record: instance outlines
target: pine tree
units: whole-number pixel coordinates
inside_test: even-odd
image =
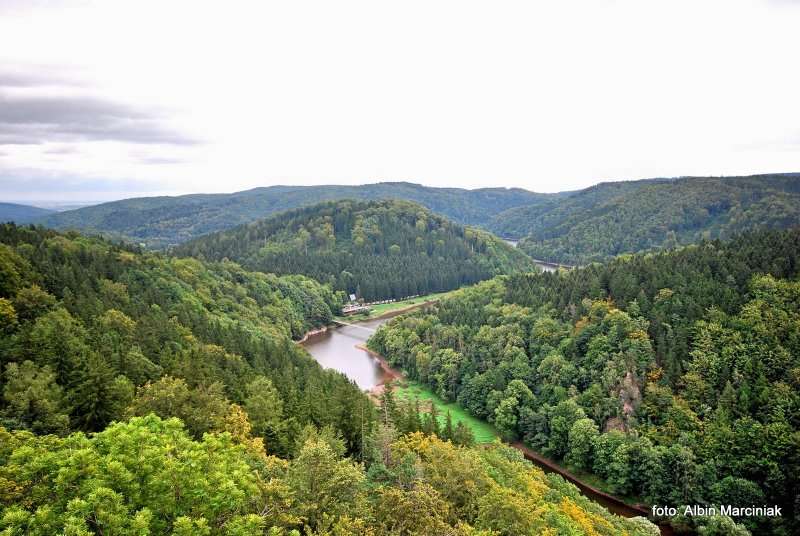
[[[381,419],[384,424],[396,424],[398,420],[398,409],[391,384],[386,384],[381,394],[380,401],[381,399]]]
[[[436,404],[431,400],[431,406],[429,416],[430,423],[429,427],[430,427],[429,435],[440,435],[440,429],[439,422],[438,418],[439,414]]]
[[[446,414],[445,420],[445,424],[444,428],[441,433],[442,439],[452,441],[454,440],[454,430],[452,420],[451,412],[448,410]]]
[[[470,446],[474,444],[474,437],[471,429],[466,426],[461,420],[456,424],[453,435],[453,443],[463,446]]]

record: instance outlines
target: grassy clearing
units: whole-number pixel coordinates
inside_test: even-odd
[[[375,305],[371,306],[372,310],[369,314],[362,314],[345,317],[336,317],[342,320],[346,319],[349,321],[359,321],[366,320],[380,316],[389,312],[420,304],[429,301],[441,298],[454,291],[433,293],[405,300],[389,303]]]
[[[456,403],[448,403],[444,401],[422,384],[407,380],[395,385],[394,391],[398,399],[407,400],[419,399],[421,403],[429,402],[436,405],[439,415],[439,424],[444,425],[446,414],[449,410],[454,424],[461,421],[472,430],[476,443],[489,443],[499,436],[492,425],[470,415]]]

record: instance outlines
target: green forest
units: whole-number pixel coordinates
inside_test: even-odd
[[[632,504],[779,505],[783,517],[676,517],[669,520],[676,533],[789,535],[800,531],[800,230],[796,215],[797,179],[785,177],[642,181],[599,185],[579,192],[529,199],[524,209],[502,190],[485,190],[461,204],[456,190],[427,201],[448,204],[457,217],[512,235],[528,233],[516,249],[486,231],[452,222],[419,203],[403,200],[344,199],[303,206],[310,191],[289,195],[269,218],[255,219],[261,205],[242,215],[244,224],[200,237],[203,211],[184,206],[192,230],[163,252],[149,251],[150,245],[172,243],[173,238],[142,244],[12,223],[0,225],[0,536],[57,534],[289,536],[402,535],[656,535],[660,529],[647,519],[615,516],[558,475],[544,473],[503,442],[521,442],[587,481]],[[367,343],[410,381],[372,398],[342,373],[322,368],[298,342],[311,331],[331,325],[349,293],[371,302],[452,290],[437,303],[386,322]],[[540,273],[530,256],[586,264],[574,270]],[[159,206],[172,215],[172,197]],[[391,187],[414,192],[414,184]],[[476,422],[491,433],[478,435]]]
[[[416,202],[458,223],[469,225],[481,225],[487,223],[492,216],[514,207],[537,204],[562,194],[540,194],[517,188],[484,188],[472,190],[457,188],[437,188],[404,182],[384,182],[354,186],[334,185],[300,186],[273,186],[226,194],[194,194],[172,197],[167,196],[126,199],[48,215],[39,209],[27,208],[39,211],[37,223],[61,230],[74,229],[145,244],[148,248],[160,249],[179,244],[197,237],[254,221],[287,210],[334,200],[349,199],[367,200],[398,199]],[[7,212],[12,217],[20,212]],[[33,221],[30,217],[23,222]]]
[[[704,239],[729,238],[738,233],[759,228],[782,229],[800,224],[800,174],[786,174],[743,177],[663,179],[602,183],[565,197],[554,198],[534,205],[512,208],[497,215],[485,226],[498,235],[523,238],[518,246],[535,259],[579,265],[595,261],[603,261],[620,254],[656,249],[665,249],[698,242]]]
[[[22,223],[33,221],[60,230],[74,229],[140,244],[152,249],[165,249],[200,237],[246,224],[289,210],[335,200],[352,199],[361,201],[395,199],[413,201],[459,224],[481,227],[502,237],[522,239],[519,247],[535,259],[572,264],[607,260],[616,255],[685,245],[705,239],[729,238],[737,233],[759,228],[786,228],[800,224],[800,174],[789,173],[740,177],[695,177],[606,182],[573,192],[537,193],[517,188],[487,188],[472,190],[453,188],[434,188],[406,182],[391,182],[350,186],[274,186],[227,194],[194,194],[182,196],[125,199],[63,212],[47,214],[33,207],[7,212],[7,218]]]
[[[499,443],[474,448],[469,430],[415,404],[395,402],[388,390],[380,413],[354,384],[337,372],[323,370],[293,339],[331,320],[340,297],[327,286],[299,275],[278,276],[246,271],[234,263],[172,258],[80,235],[5,224],[0,227],[0,393],[0,535],[174,535],[285,536],[598,534],[655,535],[659,530],[644,518],[624,519],[611,514],[560,478],[535,468],[516,451]]]
[[[283,213],[277,216],[197,239],[174,249],[175,254],[212,260],[231,259],[251,270],[281,274],[305,274],[336,289],[369,301],[418,295],[449,290],[502,274],[536,269],[529,257],[488,233],[455,224],[415,203],[403,201],[356,201],[346,200],[320,204]]]
[[[800,229],[785,231],[764,231],[738,236],[729,242],[710,240],[671,251],[626,256],[572,271],[502,276],[454,293],[434,307],[390,320],[371,338],[368,346],[448,401],[456,401],[471,413],[491,422],[509,440],[518,439],[574,470],[601,478],[610,492],[650,504],[778,504],[783,517],[735,519],[756,534],[796,534],[799,529],[800,452]],[[734,534],[738,529],[715,532],[699,526],[701,533]],[[674,520],[675,527],[693,528],[688,520]]]
[[[7,224],[0,227],[0,310],[2,317],[0,345],[4,375],[2,421],[7,427],[27,429],[37,433],[97,432],[113,421],[152,411],[167,417],[180,416],[195,438],[210,430],[222,430],[256,390],[274,399],[275,412],[261,424],[272,452],[287,454],[291,448],[291,440],[306,423],[333,426],[342,433],[351,452],[359,445],[361,424],[351,409],[368,403],[362,393],[341,375],[326,371],[291,341],[312,328],[329,322],[340,301],[331,289],[302,276],[279,277],[246,271],[232,263],[207,264],[191,259],[176,259],[138,251],[96,239]],[[323,404],[322,400],[336,400],[337,404]]]
[[[53,211],[37,207],[12,203],[0,202],[0,222],[7,222],[12,221],[19,224],[28,223],[44,217],[52,213]]]
[[[177,418],[165,420],[152,414],[115,423],[91,437],[79,432],[66,437],[33,435],[29,432],[0,430],[0,478],[4,485],[0,494],[0,533],[40,536],[93,534],[199,536],[318,536],[441,535],[460,536],[588,534],[605,535],[656,536],[659,530],[644,518],[626,519],[614,516],[579,494],[577,488],[528,464],[516,450],[498,443],[479,449],[462,447],[417,432],[399,437],[386,427],[372,437],[364,463],[344,456],[345,444],[328,430],[308,430],[293,459],[285,459],[266,454],[261,446],[230,432],[205,434],[200,438],[192,437]]]

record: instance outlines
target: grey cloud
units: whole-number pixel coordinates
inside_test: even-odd
[[[164,124],[165,114],[154,111],[149,111],[123,103],[88,95],[42,96],[26,89],[48,84],[46,80],[33,74],[0,73],[0,144],[37,144],[49,142],[100,141],[118,141],[143,144],[169,144],[186,145],[198,143],[195,139],[170,129]],[[3,92],[4,87],[24,90],[11,92]]]
[[[15,14],[24,13],[39,9],[50,9],[59,8],[67,6],[85,5],[89,3],[85,0],[81,0],[77,1],[73,0],[2,0],[0,3],[0,13],[4,13]]]
[[[92,97],[70,97],[8,96],[0,96],[0,122],[16,124],[86,124],[98,119],[105,123],[122,120],[137,120],[148,119],[147,115],[126,105],[119,104]]]
[[[5,134],[3,131],[3,127],[0,123],[0,146],[5,145],[34,145],[42,143],[29,137],[23,137],[16,134],[10,132]]]
[[[79,152],[77,147],[70,145],[61,146],[53,147],[41,151],[45,154],[61,155],[68,154],[74,154]]]

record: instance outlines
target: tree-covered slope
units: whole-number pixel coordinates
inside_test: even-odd
[[[192,438],[176,419],[166,421],[153,415],[115,424],[90,437],[80,433],[64,438],[0,430],[0,532],[36,536],[60,534],[211,536],[391,536],[395,535],[502,536],[532,536],[544,534],[578,534],[656,536],[659,530],[645,519],[621,519],[581,496],[576,488],[557,476],[547,475],[523,460],[519,453],[498,443],[486,448],[457,448],[450,443],[416,434],[398,438],[385,435],[368,467],[344,457],[339,440],[329,435],[311,433],[291,461],[266,455],[258,445],[228,433]]]
[[[405,201],[364,201],[342,200],[292,210],[276,216],[194,240],[175,249],[175,254],[215,260],[227,258],[239,262],[248,269],[281,274],[305,274],[349,293],[354,293],[368,300],[403,297],[448,290],[503,273],[534,270],[534,266],[528,257],[486,232],[457,225],[417,204]]]
[[[457,401],[474,415],[488,420],[508,439],[519,439],[572,468],[601,476],[613,493],[637,497],[652,505],[780,505],[782,517],[748,517],[741,519],[757,534],[797,534],[800,514],[800,322],[800,228],[790,230],[755,232],[726,242],[708,241],[673,251],[622,257],[568,272],[517,275],[496,278],[455,293],[432,309],[393,319],[370,339],[369,346],[448,401]]]
[[[362,418],[369,420],[370,413],[358,414],[353,408],[370,404],[357,387],[340,374],[324,370],[300,347],[292,342],[306,331],[329,322],[340,301],[331,289],[303,276],[278,276],[248,272],[232,262],[206,263],[193,259],[176,259],[119,247],[102,240],[7,224],[0,226],[0,367],[2,371],[0,421],[7,427],[62,434],[72,430],[99,431],[110,422],[127,416],[152,412],[182,418],[191,432],[199,438],[205,431],[235,428],[239,411],[270,405],[251,417],[258,436],[265,438],[271,452],[289,453],[293,438],[305,423],[334,426],[346,438],[348,449],[355,451],[360,443]]]
[[[0,233],[0,533],[48,536],[55,534],[98,535],[248,536],[445,534],[469,536],[597,533],[653,536],[658,530],[644,519],[620,519],[584,497],[573,486],[530,465],[514,450],[499,444],[471,449],[424,433],[401,434],[387,422],[379,424],[371,402],[341,374],[324,370],[290,339],[329,320],[339,300],[330,289],[302,276],[278,276],[249,272],[230,262],[210,263],[146,253],[93,238],[4,223]],[[409,406],[414,421],[432,421]]]
[[[487,227],[502,236],[524,237],[519,246],[534,258],[576,264],[606,259],[619,254],[692,243],[705,238],[725,238],[739,232],[764,228],[780,229],[800,224],[800,174],[743,177],[662,179],[628,182],[603,183],[561,198],[526,207],[517,207],[496,215]]]
[[[433,188],[404,182],[347,186],[332,185],[322,186],[273,186],[229,194],[200,194],[171,197],[138,198],[112,202],[51,215],[39,222],[49,227],[60,229],[72,228],[104,234],[157,248],[178,244],[199,236],[263,218],[271,214],[328,200],[345,199],[403,199],[417,202],[460,223],[474,225],[485,223],[493,215],[513,207],[534,204],[550,198],[552,194],[538,194],[521,189],[493,188],[470,190],[455,188]]]
[[[11,203],[0,202],[0,223],[9,222],[14,222],[18,224],[28,223],[41,218],[53,213],[52,210],[26,205]]]

